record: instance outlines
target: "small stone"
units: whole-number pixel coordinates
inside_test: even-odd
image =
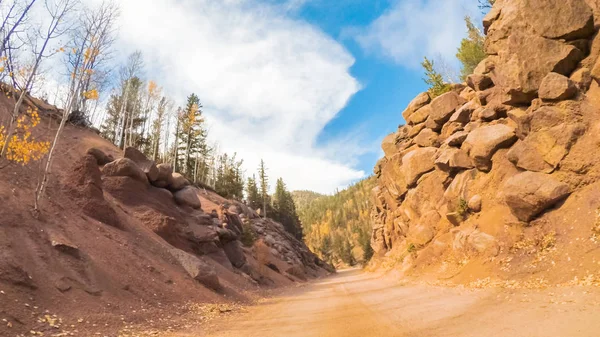
[[[481,211],[482,207],[482,197],[479,195],[474,195],[468,202],[468,206],[469,210],[475,213],[477,213]]]

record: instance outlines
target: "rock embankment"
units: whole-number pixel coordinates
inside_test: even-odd
[[[376,204],[373,214],[372,246],[379,256],[407,256],[418,261],[420,256],[435,256],[439,261],[452,254],[499,254],[516,241],[509,237],[552,212],[561,212],[564,200],[598,181],[596,159],[591,157],[597,150],[596,132],[599,128],[600,39],[594,24],[600,23],[599,17],[594,17],[600,8],[596,2],[580,0],[499,0],[483,21],[487,37],[485,44],[487,56],[463,84],[453,85],[451,91],[434,98],[427,92],[419,94],[402,113],[406,124],[385,138],[381,146],[386,156],[377,163],[374,171],[378,178],[378,186],[373,190]],[[585,205],[586,211],[593,210],[591,205]]]
[[[109,225],[121,228],[114,211],[105,198],[103,192],[114,196],[119,200],[126,203],[134,202],[143,205],[144,213],[140,220],[152,224],[160,221],[161,225],[149,225],[159,235],[173,245],[169,252],[190,276],[210,289],[221,290],[219,276],[214,267],[204,260],[208,258],[230,270],[238,270],[259,283],[270,283],[259,271],[262,265],[273,265],[272,261],[279,261],[279,268],[290,280],[302,280],[319,275],[322,269],[327,267],[301,242],[285,231],[282,225],[269,219],[263,219],[255,212],[242,203],[221,198],[218,212],[214,208],[209,214],[202,210],[202,199],[210,200],[209,191],[193,186],[182,174],[174,172],[169,164],[157,164],[136,149],[129,147],[124,150],[124,157],[115,159],[96,148],[90,148],[80,163],[76,165],[75,171],[79,172],[77,181],[87,182],[86,193],[77,194],[76,197],[92,200],[94,208],[88,214]],[[241,241],[245,234],[253,241],[260,240],[268,249],[266,261],[258,261],[255,248],[245,248]],[[152,209],[152,203],[145,198],[145,194],[152,194],[160,196],[160,200],[171,204],[162,204],[165,213],[172,216],[166,216],[156,209]],[[97,214],[114,214],[108,220],[106,215],[98,217]],[[103,191],[103,183],[107,183],[108,187]],[[214,199],[219,197],[213,193]],[[249,259],[256,260],[252,264]]]

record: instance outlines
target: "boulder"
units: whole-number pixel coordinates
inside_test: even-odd
[[[546,174],[533,172],[523,172],[514,176],[507,181],[504,187],[504,198],[512,213],[521,221],[527,222],[565,198],[570,194],[570,189],[568,185],[556,180],[551,176]]]
[[[481,211],[482,207],[482,197],[479,195],[474,195],[468,202],[468,207],[471,212],[477,213]]]
[[[173,171],[171,164],[163,163],[158,165],[157,166],[158,172],[159,172],[157,180],[163,181],[169,183],[172,177]]]
[[[169,186],[169,182],[161,180],[157,180],[153,182],[152,181],[152,185],[159,188],[164,189],[165,189]]]
[[[414,143],[422,147],[435,147],[439,145],[438,143],[438,139],[439,135],[434,131],[428,128],[424,128],[414,139]]]
[[[456,226],[460,226],[465,219],[465,215],[458,212],[450,212],[446,214],[446,218],[452,225]]]
[[[590,87],[593,79],[592,76],[591,70],[588,68],[584,67],[572,72],[574,73],[570,76],[570,80],[574,82],[577,87],[581,90],[585,92],[585,91],[589,90]],[[597,70],[600,71],[600,69]]]
[[[173,193],[173,195],[177,204],[191,207],[195,209],[201,209],[201,203],[197,193],[199,191],[194,187],[188,186],[178,191]]]
[[[467,83],[469,87],[476,91],[482,91],[487,89],[493,86],[494,84],[492,80],[489,76],[480,74],[472,74],[467,77]]]
[[[551,72],[568,75],[575,69],[584,56],[582,52],[575,47],[561,42],[519,32],[515,32],[507,38],[507,47],[500,52],[500,61],[492,72],[493,81],[507,96],[501,103],[512,105],[528,104],[537,96],[538,90],[544,77]]]
[[[480,254],[488,254],[492,256],[497,256],[499,252],[499,245],[495,237],[476,229],[467,236],[466,242],[469,247],[474,250]]]
[[[471,170],[465,171],[458,173],[452,181],[448,186],[444,192],[444,198],[446,202],[447,208],[452,211],[458,210],[462,200],[467,200],[470,192],[469,189],[475,179],[477,175],[477,170],[473,169]]]
[[[92,155],[96,160],[98,165],[101,166],[105,165],[115,160],[112,156],[108,155],[100,149],[92,147],[93,148],[89,148],[86,152],[86,154]]]
[[[437,149],[433,147],[427,147],[414,150],[405,155],[402,159],[402,169],[403,175],[408,186],[413,186],[422,175],[434,169],[435,165],[435,158],[437,151]]]
[[[413,125],[419,124],[425,122],[428,118],[430,115],[432,110],[430,105],[427,105],[422,107],[410,115],[410,116],[407,120],[408,124]]]
[[[130,159],[126,158],[121,158],[116,160],[105,165],[102,169],[102,174],[106,176],[124,176],[129,177],[147,184],[148,180],[147,175],[137,166],[135,162]]]
[[[402,155],[397,155],[390,159],[389,163],[382,168],[380,179],[381,183],[385,186],[388,192],[396,199],[400,199],[407,191],[407,183],[403,172],[402,163]]]
[[[529,171],[551,173],[554,171],[554,167],[544,161],[542,154],[536,150],[533,144],[522,142],[524,141],[518,141],[510,150],[507,154],[507,158],[516,166]]]
[[[238,239],[238,235],[236,233],[229,229],[225,228],[217,228],[218,239],[222,242],[221,243],[225,244],[229,242],[234,241]]]
[[[410,241],[417,246],[421,247],[425,245],[430,242],[434,237],[435,233],[433,229],[429,226],[424,224],[418,224],[410,228],[409,237]]]
[[[441,217],[437,211],[433,210],[424,213],[420,218],[418,222],[415,226],[411,226],[408,230],[408,240],[417,246],[421,247],[431,242],[435,235],[435,230],[438,224],[441,219]]]
[[[418,221],[422,215],[432,210],[437,210],[444,197],[445,186],[447,186],[449,179],[449,175],[442,171],[436,170],[422,176],[417,186],[407,192],[404,202],[402,204],[402,212],[412,221]]]
[[[425,123],[421,123],[411,127],[409,132],[408,133],[407,137],[409,138],[413,138],[417,136],[426,126],[425,127]]]
[[[397,137],[396,133],[392,133],[385,137],[382,142],[381,147],[384,152],[386,158],[391,158],[397,151],[397,146],[396,148],[397,141]]]
[[[471,118],[471,116],[475,110],[481,107],[478,103],[474,101],[470,101],[465,104],[461,107],[450,117],[449,122],[455,122],[463,124],[466,124],[470,122]]]
[[[484,28],[487,33],[486,52],[494,54],[503,47],[503,40],[516,33],[525,33],[548,39],[572,41],[590,37],[594,32],[593,11],[585,0],[517,0],[511,1],[501,0],[496,3],[493,8],[483,20]]]
[[[124,152],[124,157],[132,160],[147,176],[150,182],[157,180],[159,173],[158,169],[154,161],[150,160],[140,151],[133,147],[127,147]]]
[[[199,258],[195,256],[176,248],[171,248],[171,254],[191,277],[208,288],[218,291],[222,288],[217,275],[213,267]]]
[[[446,139],[456,133],[464,130],[464,126],[462,123],[454,122],[448,122],[446,123],[445,123],[441,130],[440,137],[440,141]]]
[[[551,173],[557,168],[562,160],[568,153],[571,147],[585,131],[585,127],[581,124],[577,123],[571,125],[564,123],[553,127],[541,129],[530,133],[523,141],[519,141],[510,150],[507,154],[508,159],[516,166],[529,171]]]
[[[472,229],[467,228],[465,229],[457,228],[450,231],[454,237],[452,245],[455,251],[464,251],[468,250],[479,254],[483,254],[491,256],[497,256],[500,250],[499,245],[495,237],[483,232],[476,228]]]
[[[446,172],[450,172],[458,170],[470,169],[474,167],[472,162],[470,158],[466,152],[462,150],[454,148],[450,148],[446,149],[440,150],[437,158],[435,161],[435,164],[438,169]]]
[[[243,252],[240,241],[235,240],[227,243],[223,245],[223,250],[224,248],[225,253],[233,266],[237,268],[241,268],[246,262],[246,258]]]
[[[445,123],[447,122],[455,111],[464,104],[465,104],[465,100],[459,96],[456,92],[452,91],[441,95],[435,98],[430,104],[431,110],[429,117],[430,121],[441,127]]]
[[[467,101],[470,101],[476,98],[477,97],[476,92],[476,91],[469,87],[468,87],[464,89],[463,90],[460,94],[460,97]]]
[[[456,133],[455,133],[447,138],[444,143],[450,146],[455,147],[460,147],[466,139],[469,134],[469,132],[464,131],[460,131]]]
[[[550,73],[542,80],[539,91],[539,97],[544,100],[551,101],[557,101],[569,99],[576,95],[577,89],[575,83],[565,76],[560,74],[554,73]]]
[[[409,104],[405,111],[402,114],[404,119],[408,122],[408,120],[413,113],[429,103],[431,99],[429,93],[427,92],[423,92],[415,97]]]
[[[478,118],[484,121],[491,121],[497,119],[498,115],[498,113],[495,107],[491,106],[488,106],[484,108],[478,113]]]
[[[188,240],[194,243],[198,244],[214,242],[218,242],[220,237],[218,230],[222,230],[219,227],[216,231],[214,227],[201,224],[194,223],[190,223],[187,227],[183,232]]]
[[[495,125],[483,126],[472,131],[467,137],[462,146],[462,149],[468,152],[469,156],[472,158],[475,165],[480,171],[489,171],[491,168],[491,158],[498,149],[511,146],[516,140],[515,129],[509,126],[500,124]]]
[[[171,177],[170,182],[169,188],[174,191],[177,191],[182,189],[185,187],[190,185],[190,182],[182,175],[178,173],[173,173]]]

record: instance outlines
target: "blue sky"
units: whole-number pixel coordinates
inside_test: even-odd
[[[374,1],[349,0],[345,1],[307,1],[297,13],[298,17],[318,27],[344,45],[347,50],[355,57],[356,62],[349,71],[362,85],[362,89],[353,96],[346,107],[332,120],[327,124],[318,138],[319,142],[326,143],[329,139],[336,138],[351,129],[360,129],[365,144],[377,144],[386,135],[396,130],[397,126],[404,122],[401,113],[410,100],[420,92],[428,90],[423,80],[423,73],[421,67],[415,67],[414,62],[398,62],[391,58],[364,49],[352,36],[352,32],[360,32],[386,13],[390,13],[402,1],[379,0]],[[381,155],[377,148],[360,156],[355,167],[369,173]],[[474,7],[468,9],[460,2],[455,2],[456,6],[466,10],[470,15],[479,16]],[[450,57],[445,59],[457,72],[458,66],[454,58]],[[433,58],[438,57],[437,52],[433,55],[421,55]],[[426,1],[415,1],[424,4]],[[400,39],[397,44],[403,44]]]
[[[370,174],[375,163],[381,155],[380,141],[402,122],[401,113],[412,97],[425,90],[420,63],[425,55],[447,63],[445,69],[458,68],[455,58],[456,49],[465,33],[464,14],[478,14],[475,0],[155,0],[149,3],[145,0],[121,1],[120,29],[116,48],[117,62],[136,50],[141,50],[145,58],[147,78],[157,81],[179,105],[192,92],[200,96],[209,129],[209,139],[219,151],[236,154],[243,160],[246,176],[253,175],[261,159],[265,160],[272,182],[281,176],[290,189],[306,189],[324,193],[330,193]],[[83,0],[86,4],[95,5],[103,0]]]

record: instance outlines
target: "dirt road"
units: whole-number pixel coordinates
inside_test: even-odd
[[[357,336],[464,337],[500,336],[521,337],[553,336],[570,337],[600,337],[600,293],[597,289],[575,288],[558,288],[542,290],[503,290],[499,289],[473,290],[415,285],[400,285],[393,278],[364,274],[356,270],[351,270],[292,291],[288,295],[270,299],[242,314],[234,315],[218,323],[208,331],[199,331],[177,334],[173,336],[244,337],[352,337]]]

